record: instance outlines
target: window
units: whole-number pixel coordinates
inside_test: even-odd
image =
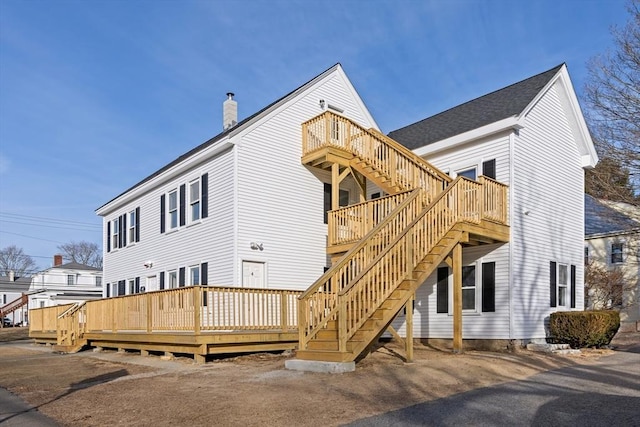
[[[169,205],[168,209],[169,223],[169,228],[173,229],[178,227],[178,194],[177,190],[174,190],[169,193]]]
[[[584,249],[584,265],[587,266],[589,265],[589,249],[590,248],[586,247]]]
[[[461,176],[474,180],[476,180],[477,175],[475,166],[474,168],[464,169],[466,170],[457,171],[457,176]]]
[[[558,296],[558,306],[563,307],[567,305],[567,296],[568,274],[568,269],[567,265],[559,264],[558,267],[558,290],[557,288]]]
[[[119,247],[120,237],[120,220],[119,218],[112,221],[112,228],[113,232],[112,237],[112,248],[116,249],[117,248]]]
[[[167,288],[170,289],[177,288],[178,286],[178,275],[176,270],[173,270],[168,272],[168,284]]]
[[[102,285],[102,277],[100,276],[96,276],[95,279],[95,286],[97,287],[101,287]]]
[[[332,185],[325,183],[324,186],[324,224],[328,223],[328,211],[332,210]],[[349,191],[341,189],[339,191],[339,207],[349,206]]]
[[[197,266],[193,266],[189,268],[189,285],[193,286],[201,284],[200,283],[200,267],[199,265]]]
[[[135,280],[133,279],[129,279],[128,282],[128,294],[134,294],[136,293],[135,284]]]
[[[75,284],[75,275],[67,275],[67,285],[69,285],[71,286]]]
[[[201,204],[200,202],[201,198],[200,181],[199,179],[190,183],[189,188],[190,189],[189,196],[190,207],[191,217],[190,215],[191,221],[198,221],[201,217]]]
[[[482,174],[486,177],[493,178],[491,179],[496,179],[496,162],[495,158],[490,160],[482,162]]]
[[[462,310],[475,310],[476,306],[476,270],[475,266],[462,266]]]
[[[137,224],[136,211],[134,210],[129,213],[129,220],[128,241],[131,242],[135,242],[137,241],[136,236],[136,228]]]
[[[623,243],[613,243],[611,247],[611,264],[619,264],[623,262]]]

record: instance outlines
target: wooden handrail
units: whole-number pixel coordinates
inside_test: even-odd
[[[339,319],[339,348],[344,349],[348,340],[366,321],[370,316],[411,273],[413,269],[452,228],[458,221],[479,223],[481,219],[481,202],[482,184],[459,176],[446,190],[409,225],[346,287],[338,294],[337,306],[352,308],[345,311]]]
[[[359,240],[388,215],[407,197],[410,195],[411,191],[407,191],[388,196],[355,204],[328,212],[328,246],[357,242]]]
[[[300,296],[298,310],[300,342],[302,348],[322,326],[335,315],[337,308],[337,294],[364,268],[422,211],[424,204],[424,191],[419,188],[413,191],[395,210],[378,224]]]
[[[440,193],[452,179],[404,146],[374,129],[366,129],[349,119],[331,112],[327,111],[303,123],[303,156],[325,147],[334,147],[343,150],[360,159],[388,176],[392,185],[408,190],[412,190],[419,187],[424,189],[430,199]]]

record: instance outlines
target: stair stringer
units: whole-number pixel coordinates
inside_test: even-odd
[[[385,299],[358,330],[347,340],[346,351],[339,351],[337,327],[338,322],[333,321],[324,328],[325,335],[336,335],[333,339],[323,339],[323,334],[318,334],[308,343],[312,348],[314,342],[322,341],[328,344],[333,342],[332,348],[327,350],[317,349],[299,350],[295,356],[301,359],[340,362],[347,362],[359,360],[365,356],[376,341],[386,330],[409,299],[434,271],[438,266],[451,252],[457,244],[466,241],[467,233],[463,231],[459,221],[443,237],[440,241],[413,269],[410,276],[401,281],[389,297]]]

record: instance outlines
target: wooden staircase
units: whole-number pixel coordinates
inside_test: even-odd
[[[404,195],[388,206],[395,206],[388,214],[379,216],[376,223],[363,226],[367,220],[361,213],[367,211],[366,206],[359,206],[341,217],[341,226],[348,227],[348,220],[358,223],[348,235],[355,241],[344,255],[300,297],[298,318],[299,324],[298,359],[338,362],[350,362],[362,357],[384,332],[426,279],[459,245],[468,243],[471,236],[496,233],[503,242],[508,233],[506,222],[506,186],[484,177],[476,181],[460,177],[454,181],[403,146],[374,130],[366,130],[345,118],[331,113],[325,113],[303,124],[303,163],[316,167],[339,167],[356,171],[393,196],[412,189],[408,196]],[[480,241],[492,242],[491,236]]]
[[[86,302],[82,302],[73,305],[58,316],[57,323],[57,342],[54,346],[54,351],[65,353],[76,353],[87,345],[87,341],[83,336],[86,314]]]
[[[14,312],[19,309],[28,304],[28,295],[22,294],[20,297],[10,302],[4,306],[0,308],[0,320],[5,318],[3,317]],[[0,325],[2,328],[3,321]]]

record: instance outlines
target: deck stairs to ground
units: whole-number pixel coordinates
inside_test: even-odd
[[[58,316],[57,329],[57,342],[54,346],[54,351],[65,353],[76,353],[87,345],[87,341],[83,336],[86,315],[85,308],[86,302],[80,302],[73,305]]]
[[[18,298],[1,307],[0,308],[0,320],[6,318],[4,317],[18,310],[24,306],[28,304],[28,294],[23,294]]]
[[[415,293],[418,288],[452,252],[456,245],[492,243],[509,240],[506,222],[506,186],[482,176],[476,181],[461,177],[452,179],[400,144],[372,129],[365,129],[343,117],[327,112],[303,124],[303,165],[325,169],[355,171],[392,195],[411,190],[387,215],[378,217],[377,223],[362,227],[366,220],[351,212],[351,219],[364,231],[348,250],[300,297],[298,317],[299,327],[298,359],[338,362],[359,360],[385,331]]]

